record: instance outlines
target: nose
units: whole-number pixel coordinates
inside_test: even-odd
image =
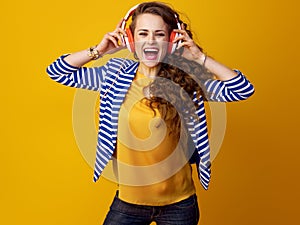
[[[153,44],[155,41],[155,34],[151,32],[148,36],[148,42],[149,44]]]

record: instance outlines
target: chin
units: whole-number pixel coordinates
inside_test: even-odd
[[[141,63],[142,63],[146,66],[150,68],[152,68],[160,65],[160,62],[158,61],[152,61],[146,60],[142,60]]]

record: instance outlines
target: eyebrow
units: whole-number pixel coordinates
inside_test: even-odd
[[[140,31],[145,31],[143,32],[148,31],[150,30],[147,29],[140,29],[136,30],[139,32]],[[167,32],[164,30],[155,30],[155,32]]]

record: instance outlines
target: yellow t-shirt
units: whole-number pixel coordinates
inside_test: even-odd
[[[159,110],[155,109],[156,115],[155,117],[152,109],[145,103],[143,88],[149,85],[152,80],[139,73],[138,72],[131,86],[121,107],[119,115],[117,148],[115,155],[117,162],[115,165],[115,171],[119,181],[119,198],[130,203],[145,205],[164,205],[174,203],[189,197],[196,192],[192,178],[192,170],[176,138],[170,134],[165,123],[160,117]]]

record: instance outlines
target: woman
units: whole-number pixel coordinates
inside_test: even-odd
[[[169,224],[188,225],[197,224],[199,220],[199,210],[192,175],[191,163],[196,163],[200,181],[203,187],[207,190],[210,178],[210,160],[207,127],[204,106],[204,100],[228,102],[246,99],[253,94],[254,88],[240,71],[231,69],[204,54],[201,48],[193,41],[191,33],[180,19],[178,14],[168,5],[158,2],[147,2],[138,5],[131,9],[113,32],[107,33],[98,45],[82,51],[62,56],[50,65],[47,69],[49,76],[56,81],[65,85],[78,88],[83,88],[100,92],[99,130],[94,177],[96,182],[109,160],[114,159],[115,172],[119,182],[119,187],[104,223],[109,225],[136,224],[150,224],[153,220],[158,224]],[[104,66],[88,68],[83,65],[106,54],[111,54],[126,47],[132,52],[137,60],[112,58]],[[126,29],[126,23],[130,15],[132,20],[130,26]],[[193,143],[193,148],[188,147],[189,142]]]

